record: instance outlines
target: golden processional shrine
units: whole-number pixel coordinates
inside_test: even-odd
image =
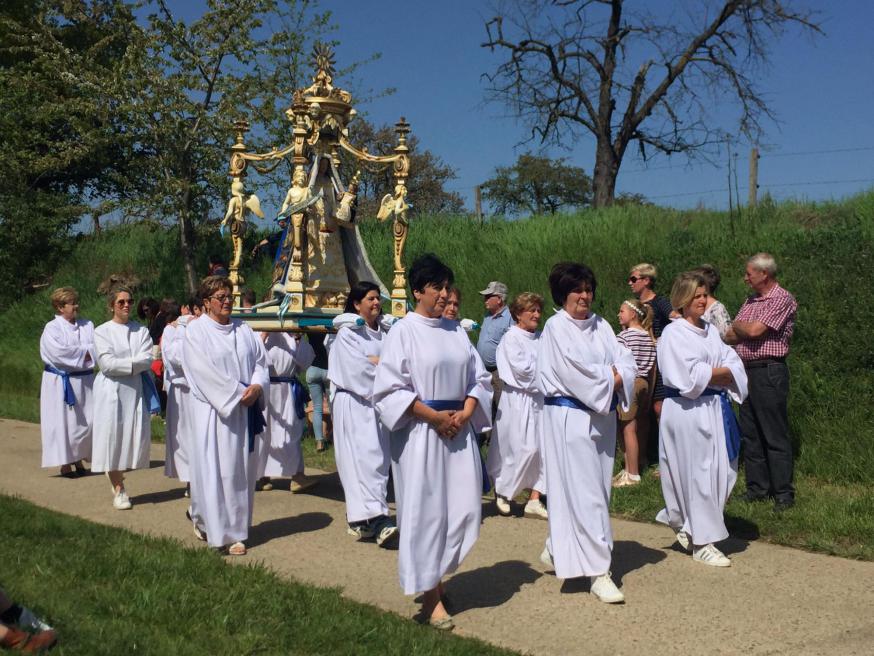
[[[256,331],[322,332],[331,330],[333,319],[342,313],[351,285],[365,279],[379,285],[383,298],[390,298],[392,315],[403,316],[407,309],[406,281],[403,252],[408,230],[407,179],[409,175],[407,136],[411,128],[402,117],[396,125],[397,143],[391,155],[377,156],[357,148],[348,141],[348,125],[356,114],[350,92],[333,86],[333,52],[324,44],[316,44],[313,53],[315,72],[311,86],[293,91],[292,106],[285,112],[291,124],[291,144],[265,153],[250,152],[244,140],[249,125],[244,119],[235,123],[235,140],[230,154],[231,198],[221,227],[229,226],[234,250],[228,273],[234,286],[235,318],[243,319]],[[273,271],[271,299],[257,305],[250,311],[240,313],[242,277],[240,270],[248,214],[264,217],[259,200],[246,184],[250,167],[259,173],[268,174],[288,159],[292,163],[292,181],[276,220],[285,219],[288,225],[281,237]],[[359,170],[345,184],[339,172],[341,149],[352,155],[356,162],[393,166],[394,193],[384,195],[376,218],[382,221],[392,218],[394,267],[391,291],[382,283],[369,261],[355,219]]]

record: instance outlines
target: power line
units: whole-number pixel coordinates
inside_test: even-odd
[[[795,156],[851,152],[870,151],[874,150],[874,146],[868,146],[864,147],[843,148],[833,149],[829,149],[813,151],[802,151],[783,153],[779,152],[775,153],[766,153],[760,154],[760,158],[769,158]]]

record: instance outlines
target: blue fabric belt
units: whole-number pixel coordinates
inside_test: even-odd
[[[739,455],[741,440],[741,436],[737,419],[732,408],[730,400],[726,391],[712,388],[706,388],[699,396],[718,396],[720,401],[726,445],[729,461],[735,460]],[[679,389],[665,386],[665,398],[683,398]]]
[[[93,369],[69,372],[65,372],[47,363],[44,367],[44,371],[50,373],[60,376],[62,380],[65,405],[72,407],[76,405],[76,398],[70,383],[70,377],[83,377],[95,374]]]
[[[294,402],[295,412],[298,419],[303,419],[305,416],[305,406],[310,400],[310,396],[308,391],[300,382],[296,376],[270,376],[270,383],[287,383],[291,385],[291,390]]]
[[[257,401],[247,408],[247,420],[248,448],[249,454],[254,451],[255,436],[263,432],[266,427],[266,421]],[[241,381],[247,388],[250,385]]]
[[[460,410],[464,409],[464,401],[458,400],[423,400],[422,402],[428,407],[437,411]],[[491,487],[490,481],[486,467],[480,453],[478,453],[481,466],[482,480],[482,489],[484,494],[490,491]]]
[[[593,409],[574,397],[566,396],[551,396],[544,399],[544,405],[573,408],[590,412],[595,412]],[[618,398],[616,394],[614,394],[611,400],[610,411],[614,411],[618,405]]]
[[[145,402],[148,403],[149,413],[155,415],[160,414],[161,409],[160,400],[157,388],[151,375],[147,372],[142,372],[141,376],[143,393]]]

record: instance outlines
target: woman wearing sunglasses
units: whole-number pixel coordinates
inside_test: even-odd
[[[94,382],[94,415],[92,472],[106,472],[112,485],[114,509],[122,510],[131,509],[131,503],[124,485],[124,470],[148,468],[151,431],[149,413],[159,410],[156,390],[150,371],[153,343],[146,327],[130,319],[133,299],[130,289],[120,286],[112,289],[106,298],[112,318],[95,329],[94,336],[99,373]]]

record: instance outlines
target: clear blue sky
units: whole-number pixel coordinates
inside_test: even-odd
[[[484,18],[491,16],[490,3],[480,0],[409,1],[371,0],[324,0],[319,6],[333,11],[338,30],[337,66],[381,52],[382,59],[361,69],[358,82],[365,88],[396,87],[397,93],[360,107],[374,123],[393,123],[404,114],[423,144],[458,170],[458,178],[450,186],[471,200],[474,186],[490,177],[497,165],[510,165],[527,146],[517,146],[527,132],[498,105],[484,105],[484,86],[480,75],[494,69],[498,57],[480,46],[485,37]],[[771,69],[758,79],[781,123],[767,125],[759,168],[761,192],[769,191],[775,198],[804,198],[814,200],[839,198],[874,186],[874,41],[869,33],[874,22],[874,4],[870,0],[810,1],[806,5],[818,9],[825,35],[814,39],[793,29],[774,45]],[[660,204],[678,207],[728,207],[726,162],[688,164],[683,156],[651,158],[648,168],[631,153],[624,162],[617,190],[640,193]],[[566,157],[591,173],[594,157],[593,140],[585,137],[565,150],[552,150],[549,155]],[[740,196],[745,200],[749,143],[737,146]],[[654,11],[670,0],[640,2]]]

